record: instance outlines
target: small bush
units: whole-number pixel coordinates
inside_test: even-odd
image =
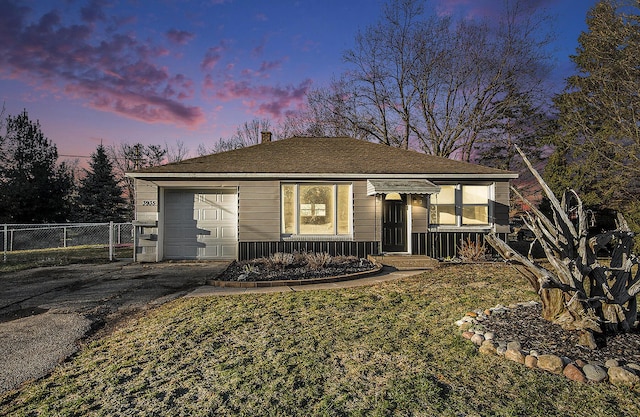
[[[486,260],[486,248],[484,242],[477,241],[473,241],[468,237],[466,241],[461,239],[461,244],[458,248],[458,254],[462,261],[467,262],[480,262]]]
[[[270,267],[274,269],[278,269],[282,270],[291,265],[295,263],[295,256],[290,253],[285,253],[280,252],[272,254],[269,258],[267,262]]]
[[[305,254],[306,263],[308,267],[312,270],[316,271],[321,269],[325,267],[331,260],[331,255],[326,252],[320,252],[316,253],[309,253]]]

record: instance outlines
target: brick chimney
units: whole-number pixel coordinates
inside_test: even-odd
[[[272,134],[271,132],[267,131],[262,131],[261,134],[261,143],[266,143],[271,142]]]

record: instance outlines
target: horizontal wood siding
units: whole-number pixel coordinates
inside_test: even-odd
[[[280,240],[280,181],[249,181],[240,183],[239,192],[238,224],[239,226],[239,242],[266,241]]]
[[[505,181],[506,182],[496,182],[494,187],[495,199],[494,209],[495,223],[495,227],[496,233],[509,233],[510,229],[509,224],[510,194],[509,183]]]
[[[366,181],[353,181],[353,209],[354,241],[380,241],[381,237],[381,222],[380,217],[381,207],[376,207],[376,197],[367,195],[367,186]]]
[[[427,196],[416,196],[418,195],[412,197],[411,207],[412,213],[412,232],[414,233],[427,232]]]

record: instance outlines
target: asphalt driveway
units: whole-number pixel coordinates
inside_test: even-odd
[[[74,265],[58,267],[39,268],[8,274],[0,274],[0,393],[17,387],[25,381],[44,376],[58,364],[77,350],[79,340],[99,329],[106,328],[123,319],[186,294],[219,274],[226,266],[227,262],[186,262],[147,264],[117,262],[108,264],[92,265]]]

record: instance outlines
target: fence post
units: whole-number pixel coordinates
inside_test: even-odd
[[[7,262],[8,242],[8,227],[6,223],[4,225],[4,234],[3,238],[4,244],[3,249],[4,247],[3,262],[5,263]]]
[[[66,248],[67,246],[67,226],[63,227],[63,247]]]
[[[114,246],[113,225],[113,221],[110,221],[109,226],[109,260],[113,262],[114,256]]]

